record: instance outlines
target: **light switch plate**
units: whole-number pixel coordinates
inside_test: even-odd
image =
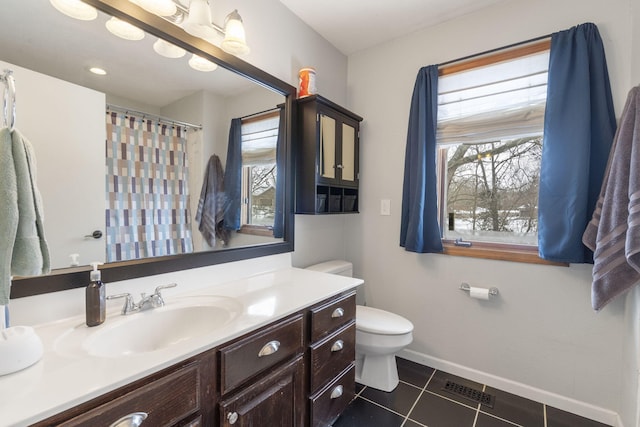
[[[380,204],[380,215],[387,216],[391,216],[390,199],[381,199]]]

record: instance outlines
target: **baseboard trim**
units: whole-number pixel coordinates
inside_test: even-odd
[[[539,402],[603,423],[617,427],[624,427],[622,421],[616,412],[564,396],[484,372],[408,349],[404,349],[398,355],[399,357],[456,375],[511,393]]]

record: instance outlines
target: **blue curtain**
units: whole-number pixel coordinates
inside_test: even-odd
[[[406,146],[401,221],[400,244],[408,251],[423,253],[443,252],[440,229],[438,224],[436,158],[437,103],[438,91],[438,65],[432,65],[419,69],[412,97]]]
[[[285,109],[281,107],[280,111],[279,124],[276,149],[276,178],[275,201],[275,216],[273,230],[273,234],[275,238],[282,238],[284,235],[284,221],[285,211],[284,203],[285,181],[285,174],[284,174],[286,159],[285,135],[286,131],[286,125]]]
[[[226,197],[224,220],[224,228],[231,230],[236,230],[240,229],[241,223],[241,206],[242,184],[242,152],[241,129],[241,119],[235,117],[231,122],[228,144],[226,164],[224,178],[224,185]]]
[[[561,262],[592,262],[592,254],[582,243],[582,235],[591,217],[597,201],[616,127],[616,123],[603,44],[596,26],[590,22],[552,35],[550,56],[548,86],[539,192],[539,224],[538,235],[539,255],[544,259]]]

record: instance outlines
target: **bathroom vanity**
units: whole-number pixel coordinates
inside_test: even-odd
[[[0,378],[0,410],[7,425],[66,426],[107,426],[121,418],[143,412],[148,415],[141,425],[194,426],[267,425],[290,426],[326,426],[333,422],[353,398],[355,390],[354,362],[355,356],[355,289],[362,280],[291,268],[287,268],[205,288],[175,297],[166,297],[166,307],[124,316],[111,310],[104,325],[87,328],[80,317],[53,322],[34,328],[43,340],[45,352],[42,360],[26,370]],[[135,333],[136,325],[164,312],[185,313],[196,312],[210,300],[230,313],[208,332],[200,333],[182,341],[167,343],[154,350],[143,346],[120,352],[121,341],[114,341],[112,345],[99,347],[95,338],[108,337],[109,330],[117,330],[125,341],[128,331]],[[69,337],[78,334],[77,343],[69,344]],[[161,317],[157,317],[159,329],[163,328]],[[157,330],[149,330],[149,334],[163,333]]]

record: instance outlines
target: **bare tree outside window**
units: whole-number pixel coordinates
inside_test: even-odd
[[[446,191],[446,209],[450,223],[444,227],[445,238],[457,238],[536,245],[537,227],[537,212],[540,163],[542,148],[542,136],[473,144],[463,144],[443,149],[447,151]]]
[[[252,166],[250,169],[250,198],[249,203],[250,209],[249,213],[250,217],[248,223],[254,225],[269,226],[273,226],[275,217],[275,208],[276,164],[268,164],[270,165]]]

